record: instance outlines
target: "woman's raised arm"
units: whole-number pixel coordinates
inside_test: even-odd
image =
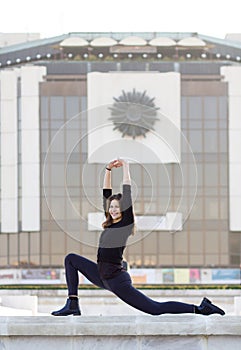
[[[119,162],[123,167],[123,186],[124,184],[131,185],[131,180],[129,167],[129,163],[127,161],[120,159],[119,158]]]
[[[106,189],[110,189],[112,188],[111,181],[111,172],[114,167],[119,167],[120,165],[118,160],[114,160],[110,162],[109,162],[107,166],[106,166],[104,178],[103,184],[103,188]]]

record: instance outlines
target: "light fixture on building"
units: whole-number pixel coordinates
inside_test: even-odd
[[[130,52],[128,55],[128,58],[132,58],[133,56]]]
[[[216,55],[216,58],[220,58],[221,56],[220,52],[219,54],[218,52]]]
[[[11,60],[7,60],[6,64],[9,65],[11,65],[12,61]]]
[[[26,61],[30,61],[31,59],[30,55],[29,57],[28,55],[26,58]]]
[[[16,63],[20,63],[21,61],[20,57],[19,59],[18,57],[16,60]]]
[[[38,53],[36,56],[37,59],[40,59],[41,57],[40,53],[39,55]]]
[[[142,56],[143,58],[147,58],[148,56],[145,52]]]
[[[238,55],[236,58],[237,61],[240,61],[241,59],[240,55],[239,57]]]
[[[162,58],[162,54],[160,53],[158,53],[157,56],[157,58],[160,58],[158,59]]]
[[[99,53],[98,56],[99,58],[103,58],[104,54],[103,56],[103,53]]]
[[[73,58],[73,54],[72,53],[68,53],[68,58]]]
[[[114,53],[113,56],[114,58],[118,58],[118,54],[116,53]]]
[[[86,60],[89,56],[88,53],[84,53],[83,56]]]
[[[45,56],[48,58],[52,57],[51,56],[51,54],[49,53]]]
[[[0,61],[0,66],[1,68],[2,64]]]
[[[186,59],[187,57],[188,59],[192,57],[193,56],[189,53],[187,53],[186,55]]]
[[[230,59],[231,57],[231,55],[230,54],[226,54],[226,59]]]
[[[201,58],[205,58],[203,59],[207,58],[207,54],[206,53],[202,53],[201,56]]]

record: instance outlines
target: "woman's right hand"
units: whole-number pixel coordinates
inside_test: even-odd
[[[111,169],[114,168],[120,167],[121,165],[118,159],[117,159],[115,160],[114,160],[108,163],[107,168]]]

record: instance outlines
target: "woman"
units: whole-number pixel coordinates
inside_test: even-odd
[[[131,196],[131,181],[128,163],[120,158],[109,163],[105,171],[103,191],[103,202],[106,219],[102,226],[104,229],[100,237],[97,258],[97,264],[81,256],[74,254],[66,255],[65,262],[66,279],[68,287],[68,298],[64,307],[57,311],[53,311],[52,315],[56,316],[81,315],[78,299],[78,270],[91,282],[101,288],[107,289],[112,292],[122,300],[131,306],[139,310],[152,315],[158,315],[168,313],[176,314],[185,313],[194,313],[206,315],[216,314],[225,315],[224,311],[213,304],[205,297],[199,306],[174,301],[164,302],[158,302],[149,298],[133,287],[130,276],[124,269],[122,263],[124,251],[128,237],[133,233],[134,227],[134,219]],[[123,194],[116,194],[112,195],[111,180],[111,169],[123,167]]]

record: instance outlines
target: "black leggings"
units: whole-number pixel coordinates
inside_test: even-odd
[[[98,271],[97,264],[81,256],[74,254],[68,254],[65,259],[66,279],[68,287],[68,295],[78,295],[78,287],[79,281],[78,270],[92,283],[97,286],[111,291],[127,304],[143,312],[153,315],[158,315],[168,313],[174,314],[187,313],[194,313],[194,305],[174,301],[164,302],[158,302],[153,300],[134,288],[129,274],[125,271],[121,271],[119,275],[111,279],[105,280],[101,279]]]

